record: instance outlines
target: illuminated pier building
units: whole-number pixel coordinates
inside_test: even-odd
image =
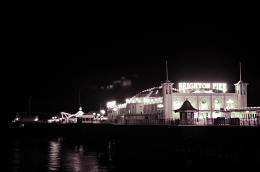
[[[132,120],[142,120],[146,119],[153,120],[176,120],[180,119],[180,113],[177,111],[183,104],[187,100],[195,110],[193,118],[196,124],[213,124],[213,119],[220,118],[227,118],[254,119],[256,120],[260,112],[260,107],[247,107],[247,83],[241,80],[241,65],[240,68],[240,79],[235,85],[235,92],[233,93],[228,92],[226,83],[215,83],[193,82],[195,83],[181,82],[176,85],[168,80],[168,76],[167,63],[166,65],[166,81],[159,86],[142,91],[131,98],[126,99],[125,103],[117,104],[115,100],[107,103],[107,108],[108,118],[113,121],[117,119]]]

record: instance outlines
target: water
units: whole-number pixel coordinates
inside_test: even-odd
[[[35,130],[28,128],[28,130],[16,132],[15,136],[9,136],[7,149],[4,147],[1,148],[8,150],[7,168],[0,171],[23,172],[49,171],[74,172],[78,172],[82,171],[86,172],[137,171],[176,171],[176,169],[208,169],[245,168],[250,169],[255,168],[259,168],[260,151],[259,128],[215,127],[181,127],[171,128],[169,127],[113,126],[113,128],[99,126],[99,128],[74,128],[73,130],[65,128],[58,133],[53,134],[49,131],[57,131],[57,128],[47,128]]]
[[[15,138],[11,139],[10,144],[11,148],[9,152],[10,156],[9,164],[8,165],[9,171],[16,172],[41,171],[56,171],[81,172],[79,171],[100,172],[113,171],[113,166],[111,156],[111,150],[110,143],[107,143],[108,146],[97,146],[92,144],[82,143],[75,143],[70,140],[61,137],[53,138],[32,138],[28,137],[26,138]]]

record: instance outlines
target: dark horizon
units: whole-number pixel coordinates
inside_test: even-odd
[[[33,9],[27,7],[16,11],[10,32],[13,49],[11,55],[10,62],[12,69],[12,76],[15,89],[11,104],[14,105],[10,113],[12,117],[18,112],[28,111],[28,98],[32,95],[32,112],[53,112],[66,111],[74,114],[78,108],[78,89],[81,88],[81,104],[84,111],[97,110],[100,106],[104,107],[107,100],[117,100],[121,101],[147,88],[160,85],[161,81],[165,81],[165,60],[168,60],[169,72],[169,78],[172,82],[191,81],[227,82],[229,91],[234,91],[233,84],[239,80],[239,62],[242,61],[242,79],[250,84],[248,88],[248,106],[260,106],[259,93],[260,82],[257,75],[259,63],[257,59],[258,55],[259,39],[258,14],[250,4],[233,4],[208,6],[202,2],[187,4],[177,4],[183,7],[164,6],[145,2],[137,6],[121,4],[123,8],[116,8],[111,4],[100,9],[98,5],[87,5],[87,9],[80,8],[67,10],[48,5]],[[106,88],[114,82],[123,78],[131,80],[131,84],[124,86],[115,83],[112,89]]]

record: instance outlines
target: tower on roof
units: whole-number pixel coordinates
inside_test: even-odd
[[[166,60],[166,80],[163,84],[162,82],[162,87],[163,103],[163,107],[164,111],[163,115],[163,119],[168,120],[169,120],[173,119],[172,110],[172,89],[173,83],[169,81],[168,76],[168,64]]]
[[[240,72],[239,72],[240,74],[239,79],[240,79],[235,85],[234,83],[235,87],[235,90],[238,96],[238,106],[239,108],[243,108],[247,107],[247,85],[249,84],[243,81],[242,80],[242,65],[240,61],[239,65],[240,63],[239,67],[240,65]]]

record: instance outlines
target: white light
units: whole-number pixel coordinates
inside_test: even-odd
[[[116,101],[109,101],[111,102],[107,102],[106,106],[107,104],[107,108],[112,108],[116,106]]]
[[[103,110],[100,110],[100,112],[103,116],[105,114],[105,110],[101,109]]]
[[[117,108],[113,108],[113,111],[117,111],[118,109]]]
[[[36,122],[39,120],[37,115],[34,120]]]
[[[230,99],[226,101],[228,102],[226,103],[230,104],[234,103],[234,101]]]
[[[181,91],[187,90],[192,89],[190,90],[203,89],[214,89],[219,90],[225,92],[227,91],[227,84],[225,83],[205,83],[195,82],[193,83],[178,83],[179,89]]]
[[[122,103],[124,104],[118,104],[118,106],[116,106],[120,109],[121,108],[126,108],[126,103]]]
[[[158,103],[157,108],[163,108],[164,107],[163,104],[159,104]]]

